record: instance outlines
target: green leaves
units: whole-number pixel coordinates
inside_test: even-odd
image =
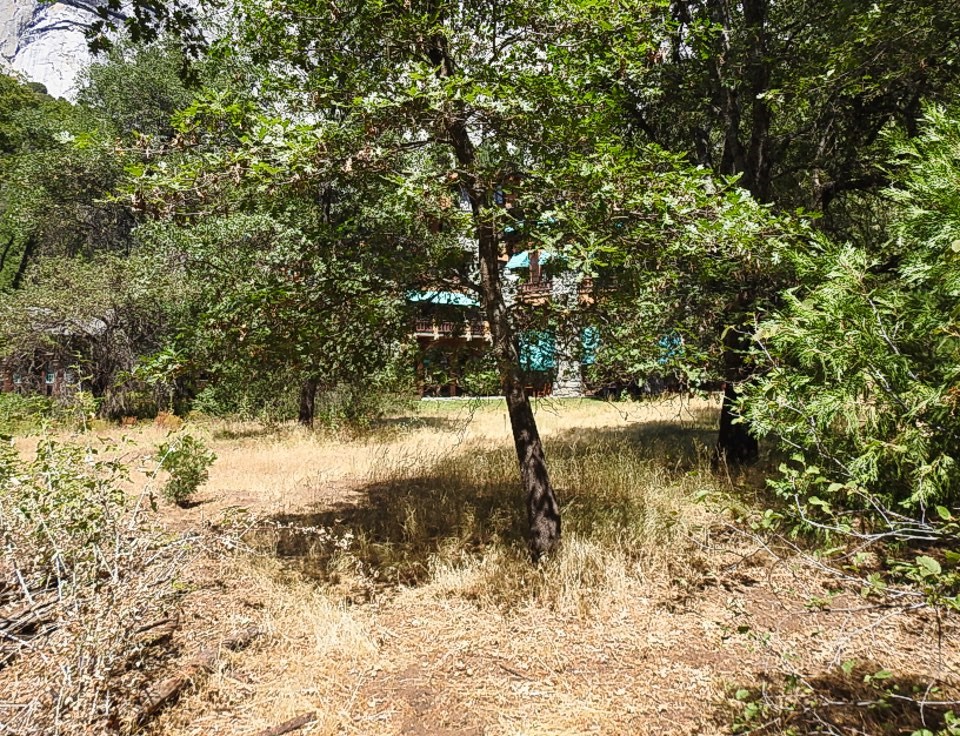
[[[899,144],[898,154],[910,153],[912,162],[901,187],[889,191],[898,207],[892,212],[896,251],[887,263],[874,260],[863,249],[820,242],[816,250],[792,254],[805,285],[786,294],[782,311],[759,327],[757,357],[768,372],[755,383],[744,406],[749,417],[765,430],[777,433],[789,447],[800,447],[807,462],[820,464],[831,483],[821,498],[856,508],[884,507],[916,515],[929,506],[935,519],[947,524],[953,517],[947,506],[960,499],[960,435],[955,420],[955,378],[960,372],[960,354],[956,334],[960,292],[952,286],[960,276],[960,263],[942,257],[960,223],[960,203],[953,184],[960,169],[960,128],[954,118],[934,109],[927,116],[927,125],[916,144]],[[800,487],[809,487],[813,479],[797,478]],[[797,490],[793,484],[781,488],[791,495]],[[848,487],[861,488],[862,492],[845,494]]]
[[[162,489],[163,495],[172,502],[183,507],[188,503],[201,485],[206,482],[209,476],[209,468],[216,459],[215,454],[206,448],[202,441],[188,433],[180,433],[158,447],[157,452],[159,469],[168,472],[168,477]]]
[[[939,563],[931,557],[923,555],[916,558],[916,563],[921,575],[925,577],[932,576],[938,576],[942,574],[942,569]]]

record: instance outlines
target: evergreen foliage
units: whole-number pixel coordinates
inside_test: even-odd
[[[958,378],[960,374],[960,129],[957,113],[929,107],[919,138],[893,140],[892,171],[899,183],[885,192],[893,206],[891,236],[883,261],[853,245],[838,245],[822,238],[793,253],[801,284],[783,294],[784,308],[758,327],[756,359],[765,369],[744,400],[744,410],[759,430],[777,436],[801,464],[790,464],[777,488],[802,502],[856,508],[898,519],[936,520],[951,513],[934,509],[960,504],[960,440]]]

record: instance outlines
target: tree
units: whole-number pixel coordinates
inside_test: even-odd
[[[118,181],[123,168],[103,127],[84,110],[21,87],[7,77],[2,77],[2,92],[10,103],[2,125],[5,150],[0,151],[0,241],[2,248],[0,267],[0,288],[19,287],[29,266],[46,257],[68,257],[113,251],[122,252],[128,247],[133,220],[127,208],[107,200],[107,193]]]
[[[391,264],[418,263],[420,278],[478,292],[493,336],[493,348],[507,403],[527,502],[531,552],[537,558],[550,551],[560,537],[559,506],[549,479],[544,452],[520,370],[515,327],[501,286],[502,227],[513,219],[498,196],[517,174],[585,144],[583,120],[600,120],[578,88],[579,81],[556,70],[571,56],[560,40],[573,28],[564,15],[573,9],[581,20],[585,10],[525,2],[459,3],[436,1],[409,3],[352,2],[334,9],[304,0],[264,6],[249,2],[236,5],[241,49],[255,65],[270,62],[257,86],[257,99],[227,109],[220,100],[195,110],[197,119],[228,121],[242,106],[260,117],[259,132],[237,139],[238,146],[220,159],[221,166],[230,160],[238,177],[270,191],[282,183],[340,182],[336,187],[368,189],[371,181],[390,183],[394,191],[381,193],[380,202],[399,202],[407,222],[397,233],[374,224],[366,233],[377,237],[382,256]],[[418,258],[410,232],[449,244],[442,259]],[[166,190],[188,191],[187,181],[217,175],[182,169]],[[233,37],[218,52],[239,46]],[[571,110],[583,117],[571,125]]]
[[[878,191],[885,181],[876,165],[883,162],[883,146],[878,144],[880,132],[892,126],[916,135],[923,101],[947,98],[956,87],[959,72],[950,61],[956,54],[960,15],[955,3],[933,0],[834,3],[826,5],[808,0],[748,0],[739,4],[720,0],[671,0],[660,18],[661,48],[646,60],[634,57],[625,74],[634,131],[640,137],[694,157],[695,161],[724,176],[738,175],[743,186],[762,202],[774,202],[786,209],[799,206],[827,212],[833,199],[849,191]]]
[[[189,104],[199,80],[191,85],[186,83],[181,74],[184,63],[183,53],[171,38],[165,38],[146,46],[113,46],[103,58],[98,59],[85,69],[82,75],[77,103],[92,113],[120,139],[128,140],[135,135],[156,137],[162,140],[174,135],[173,117],[176,113]]]
[[[741,361],[745,340],[759,307],[775,303],[782,284],[792,281],[794,264],[783,256],[809,240],[808,225],[800,219],[776,214],[770,206],[762,206],[734,181],[726,181],[652,144],[641,155],[620,143],[586,157],[570,159],[570,168],[560,176],[567,188],[550,214],[569,231],[590,234],[564,246],[567,259],[593,276],[593,291],[581,321],[599,328],[601,340],[595,371],[608,380],[662,373],[678,374],[689,386],[714,380],[719,366],[728,380],[721,418],[720,454],[731,463],[748,462],[756,458],[757,440],[731,410],[735,407],[732,381],[742,382],[750,366]],[[547,232],[544,237],[554,242],[556,236]]]
[[[361,384],[376,368],[389,363],[405,330],[403,269],[385,272],[380,258],[372,258],[341,228],[335,234],[313,219],[317,208],[302,200],[286,218],[262,205],[256,212],[208,216],[188,227],[166,222],[142,228],[139,233],[149,252],[185,281],[196,284],[173,347],[179,355],[191,357],[177,368],[183,374],[193,373],[226,388],[223,383],[251,386],[270,374],[283,380],[268,383],[268,390],[282,389],[284,379],[299,383],[299,421],[308,427],[313,425],[317,392],[345,383]],[[276,397],[261,396],[263,403],[276,403]]]
[[[917,138],[895,140],[893,160],[901,182],[886,192],[893,204],[891,236],[896,260],[882,259],[850,244],[836,245],[822,237],[813,247],[793,252],[802,282],[786,295],[784,307],[759,326],[755,348],[762,370],[749,389],[744,410],[757,427],[776,436],[795,457],[776,487],[815,519],[832,507],[866,512],[872,521],[910,529],[937,519],[936,507],[955,505],[960,499],[960,438],[955,420],[958,407],[957,377],[960,373],[960,260],[960,202],[957,183],[960,172],[960,115],[929,107]]]
[[[806,0],[748,0],[739,4],[722,0],[671,0],[650,17],[658,43],[654,49],[613,41],[606,51],[621,57],[620,68],[606,82],[622,91],[624,138],[640,146],[652,141],[723,177],[735,177],[755,198],[786,213],[800,207],[819,213],[819,228],[877,246],[886,208],[875,197],[886,182],[880,133],[893,127],[915,136],[923,101],[949,99],[956,89],[959,69],[952,63],[960,34],[960,13],[955,3],[945,1],[817,3]],[[788,278],[753,294],[734,281],[726,285],[730,311],[718,326],[717,343],[726,345],[715,364],[726,383],[717,450],[730,459],[756,456],[755,436],[735,411],[737,387],[750,375],[743,348],[757,314],[772,306],[769,297],[792,284]],[[771,272],[790,277],[774,265]],[[688,272],[704,261],[691,261]]]
[[[41,352],[51,350],[76,371],[81,384],[102,400],[101,410],[109,416],[147,409],[131,405],[142,385],[131,377],[141,355],[160,349],[173,322],[183,290],[174,287],[163,271],[150,271],[150,261],[135,254],[135,215],[129,206],[112,196],[137,153],[128,143],[136,136],[162,136],[168,130],[172,108],[189,98],[164,50],[154,47],[124,57],[118,49],[108,61],[91,67],[78,106],[55,100],[7,77],[0,78],[0,95],[4,100],[0,121],[0,288],[9,289],[0,306],[7,319],[2,331],[5,364],[27,368]]]

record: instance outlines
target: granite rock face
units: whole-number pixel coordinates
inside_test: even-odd
[[[51,96],[75,99],[78,73],[92,60],[84,33],[86,27],[96,19],[95,12],[100,0],[70,0],[43,5],[35,0],[0,0],[0,66],[5,72],[18,74],[28,81],[43,83]]]

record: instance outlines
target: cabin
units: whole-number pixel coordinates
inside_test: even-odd
[[[81,380],[76,367],[81,362],[81,356],[89,354],[93,345],[104,338],[107,331],[107,322],[97,318],[78,320],[64,319],[47,309],[35,308],[27,311],[31,324],[31,339],[6,355],[0,357],[0,392],[49,396],[53,398],[66,398],[74,394],[81,386]]]
[[[501,389],[489,352],[492,341],[488,325],[484,319],[479,301],[473,296],[451,291],[426,291],[409,293],[406,300],[417,308],[413,334],[417,345],[417,380],[421,396],[497,395]],[[549,330],[530,328],[519,335],[520,361],[528,392],[535,396],[583,396],[585,391],[584,368],[596,359],[596,329],[581,330],[560,339]],[[562,262],[536,249],[504,255],[501,260],[505,297],[508,303],[526,305],[532,309],[558,299],[589,299],[589,283],[577,283],[564,271]]]
[[[458,292],[444,291],[409,292],[407,302],[417,306],[413,334],[417,346],[416,373],[420,396],[461,396],[471,387],[464,385],[464,379],[470,372],[471,366],[482,361],[492,343],[488,324],[482,317],[480,303],[474,298]]]

